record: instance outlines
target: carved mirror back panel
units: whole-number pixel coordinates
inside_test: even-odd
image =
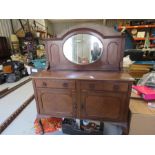
[[[107,28],[107,32],[105,27],[103,28],[106,32],[105,33],[101,30],[103,26],[99,29],[98,27],[91,28],[84,26],[86,27],[80,27],[79,25],[79,27],[71,29],[66,33],[63,34],[58,38],[47,40],[46,41],[46,48],[49,65],[50,70],[101,70],[118,71],[122,69],[122,64],[124,49],[124,37],[119,33],[113,32],[112,28],[111,31]],[[109,35],[106,33],[109,31]]]

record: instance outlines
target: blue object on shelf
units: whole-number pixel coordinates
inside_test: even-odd
[[[155,61],[135,61],[134,64],[147,64],[154,65],[155,63]]]
[[[46,59],[34,59],[36,60],[32,60],[33,65],[34,63],[35,68],[40,69],[45,69],[46,63]]]
[[[132,36],[130,35],[128,31],[124,31],[126,32],[125,35],[125,49],[134,49],[137,47],[135,45],[137,44],[134,44],[134,40]]]
[[[124,31],[125,33],[125,49],[135,49],[136,47],[134,43],[134,40],[130,33],[126,30]],[[116,23],[114,26],[114,30],[118,32],[121,32],[118,30],[118,26]]]

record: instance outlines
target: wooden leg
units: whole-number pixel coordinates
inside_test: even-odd
[[[104,129],[104,124],[101,120],[100,122],[100,130],[103,131]]]
[[[43,135],[44,134],[44,130],[43,125],[41,119],[42,118],[38,118],[39,125],[41,129],[41,134]]]

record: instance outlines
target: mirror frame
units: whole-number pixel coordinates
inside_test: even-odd
[[[97,31],[91,29],[83,28],[78,28],[80,29],[70,31],[63,36],[62,39],[63,40],[62,45],[62,52],[66,60],[71,63],[78,66],[85,66],[93,64],[97,62],[101,59],[104,52],[104,45],[102,41],[104,37],[104,36]],[[85,64],[78,64],[73,62],[66,58],[66,57],[63,50],[64,45],[67,40],[73,36],[77,35],[80,34],[86,34],[91,35],[99,39],[103,47],[102,48],[102,52],[100,56],[100,58],[95,61],[91,63]]]
[[[78,33],[80,32],[71,35],[70,38],[68,35],[64,40],[62,46],[62,50],[63,54],[66,59],[67,60],[71,63],[75,64],[76,65],[83,65],[81,66],[89,65],[95,63],[95,62],[100,60],[101,59],[104,52],[104,47],[103,43],[100,38],[97,37],[97,36],[92,34],[92,31],[91,33],[89,32],[86,33],[85,31],[81,33]],[[68,59],[65,54],[64,51],[64,45],[67,40],[74,36],[78,35],[79,34],[85,34],[96,37],[100,42],[101,42],[102,46],[102,48],[101,53],[99,58],[94,61],[90,63],[85,64],[79,63],[79,64]]]

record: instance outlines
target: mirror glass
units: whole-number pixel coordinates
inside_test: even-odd
[[[81,65],[88,64],[92,63],[96,61],[101,57],[103,49],[103,46],[100,40],[96,37],[92,35],[88,34],[78,34],[76,35],[75,35],[66,40],[63,47],[63,51],[66,58],[70,61],[77,64],[83,64]]]

